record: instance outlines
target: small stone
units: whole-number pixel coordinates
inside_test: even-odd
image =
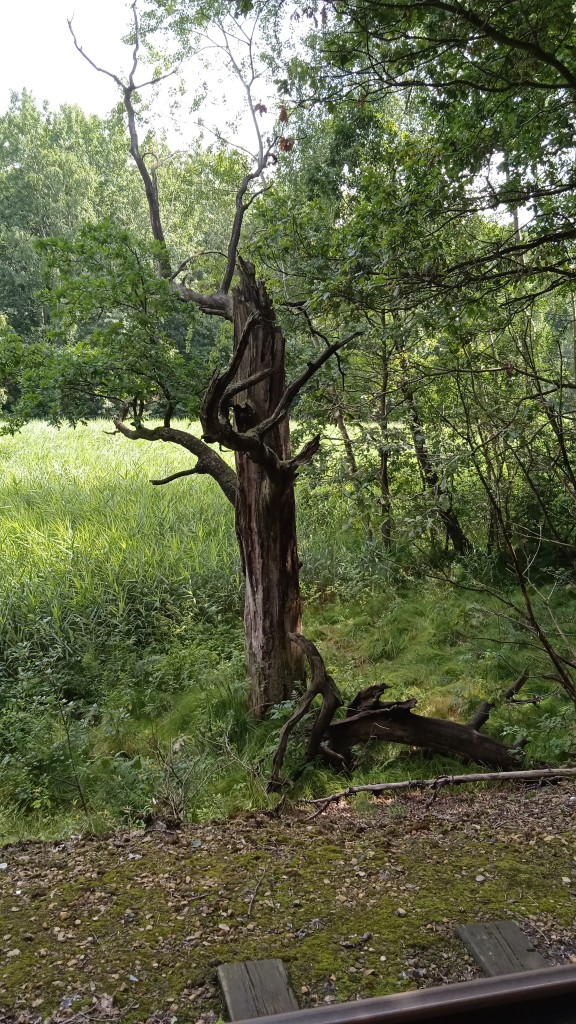
[[[0,863],[0,870],[3,871],[4,871],[8,869],[8,864],[4,862],[2,863]]]
[[[6,955],[10,958],[16,957],[16,956],[20,955],[20,951],[18,948],[14,948],[16,949],[9,950]]]
[[[306,995],[310,993],[310,989],[305,985],[301,986],[301,994],[302,994]]]
[[[398,908],[396,911],[396,916],[401,917],[405,917],[407,912],[406,911],[406,910],[402,908]]]
[[[485,880],[485,876],[481,874],[480,874],[476,876],[475,879],[478,883],[483,883]]]
[[[572,884],[571,883],[571,878],[567,877],[568,876],[563,876],[562,879],[562,883],[566,885]]]

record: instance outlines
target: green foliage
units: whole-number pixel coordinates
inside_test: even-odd
[[[55,112],[39,107],[25,90],[21,95],[13,94],[9,110],[0,117],[0,132],[3,142],[0,152],[0,311],[6,315],[17,332],[29,336],[35,336],[46,323],[47,309],[37,295],[47,279],[43,258],[35,246],[36,239],[56,235],[70,239],[83,223],[94,223],[96,219],[114,213],[115,221],[143,229],[145,207],[134,171],[128,162],[122,120],[116,113],[105,119],[86,115],[77,107],[65,105]]]
[[[1,441],[0,548],[0,785],[6,829],[19,830],[18,814],[30,830],[50,834],[55,820],[76,832],[88,813],[91,827],[180,814],[197,821],[270,804],[264,787],[280,730],[292,707],[281,707],[268,723],[257,725],[248,718],[242,657],[241,586],[231,511],[206,478],[151,489],[147,478],[183,467],[183,456],[170,448],[132,444],[106,433],[103,420],[89,425],[56,430],[38,422]],[[308,600],[304,630],[316,641],[345,696],[382,679],[394,697],[417,696],[421,712],[465,718],[481,697],[497,695],[529,662],[535,678],[528,691],[544,699],[540,704],[495,712],[492,728],[513,742],[522,734],[530,736],[529,755],[537,760],[566,762],[574,753],[573,712],[539,673],[547,672],[541,657],[523,646],[523,635],[497,616],[498,602],[424,581],[408,550],[385,553],[378,543],[367,544],[362,524],[346,528],[350,511],[336,489],[300,484],[301,557]],[[423,774],[423,764],[398,759],[401,749],[382,744],[363,752],[354,778],[359,781]],[[335,782],[328,772],[308,765],[299,783],[301,793],[328,791]],[[566,627],[574,615],[574,596],[565,581],[558,585],[554,610]],[[286,767],[294,774],[303,768],[301,749],[295,740]],[[480,556],[475,565],[461,570],[461,581],[480,572]],[[487,563],[484,580],[497,583],[498,567]]]
[[[278,162],[246,191],[242,254],[256,260],[277,303],[288,342],[288,372],[295,377],[317,349],[349,330],[363,335],[322,370],[298,401],[295,447],[317,431],[328,434],[323,450],[298,484],[303,585],[310,604],[306,624],[347,694],[382,671],[396,696],[416,695],[424,711],[465,717],[479,696],[494,697],[530,657],[536,703],[494,713],[491,727],[514,744],[528,733],[532,758],[553,761],[573,757],[575,731],[556,681],[569,693],[576,657],[572,631],[576,473],[572,133],[566,93],[574,89],[570,43],[575,14],[567,1],[463,4],[358,1],[345,7],[296,12],[314,32],[296,61],[258,48],[281,24],[278,4],[254,10],[263,33],[240,61],[252,81],[277,73],[283,101]],[[230,510],[207,478],[152,490],[146,480],[191,467],[182,455],[105,436],[98,415],[133,425],[194,419],[214,365],[229,353],[230,331],[201,316],[162,273],[168,255],[184,287],[210,294],[222,280],[238,184],[251,168],[247,154],[217,148],[173,155],[153,132],[141,140],[160,204],[167,243],[149,242],[148,212],[118,112],[102,122],[68,106],[51,113],[23,93],[0,120],[0,370],[3,464],[0,569],[0,793],[8,807],[39,816],[57,813],[136,820],[156,814],[202,818],[267,804],[264,778],[288,705],[257,730],[246,715],[240,636],[241,577]],[[143,42],[159,71],[194,52],[201,31],[230,24],[230,5],[156,0],[142,13]],[[397,771],[397,750],[367,751],[358,773]],[[302,789],[325,784],[315,765],[301,775]],[[302,768],[296,746],[286,762],[295,775]],[[518,225],[517,209],[530,208],[532,221]]]

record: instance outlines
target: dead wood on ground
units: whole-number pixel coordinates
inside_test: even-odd
[[[316,697],[322,695],[322,704],[313,723],[305,745],[305,759],[310,761],[319,756],[338,769],[351,769],[354,746],[375,740],[403,744],[440,754],[460,757],[466,762],[474,762],[502,772],[513,772],[522,768],[522,755],[519,746],[512,747],[479,731],[486,722],[495,704],[483,700],[472,719],[466,724],[414,714],[413,710],[418,702],[413,698],[401,701],[382,701],[382,695],[388,687],[383,683],[373,685],[360,691],[349,704],[345,717],[335,720],[334,715],[344,702],[333,679],[327,672],[323,659],[314,644],[301,635],[291,633],[289,638],[307,657],[311,670],[310,685],[300,700],[294,712],[282,728],[274,758],[269,790],[278,791],[284,785],[281,774],[290,736],[310,709]],[[528,669],[503,694],[503,701],[511,701],[528,679]]]

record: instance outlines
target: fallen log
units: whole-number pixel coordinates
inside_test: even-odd
[[[343,702],[338,687],[327,671],[321,655],[313,643],[301,635],[289,634],[291,641],[305,653],[311,669],[310,685],[281,731],[268,786],[268,791],[279,791],[284,785],[281,773],[290,735],[310,710],[316,697],[322,696],[322,704],[310,729],[305,747],[305,760],[310,761],[319,756],[336,769],[350,769],[353,760],[352,751],[355,745],[375,740],[404,744],[444,755],[456,755],[464,760],[503,770],[519,769],[523,763],[520,751],[477,731],[488,717],[492,706],[482,707],[469,725],[412,714],[417,702],[414,698],[402,701],[380,701],[387,684],[373,685],[359,692],[349,705],[344,718],[334,721],[334,715]],[[517,693],[528,675],[524,674],[509,689],[508,693]]]
[[[377,740],[425,748],[443,754],[454,754],[472,761],[505,770],[512,770],[521,766],[522,760],[516,750],[490,736],[485,735],[468,726],[447,720],[427,717],[413,714],[411,708],[412,700],[357,714],[331,723],[326,733],[330,749],[348,761],[352,747],[357,744]]]
[[[298,802],[313,805],[326,805],[359,793],[366,792],[377,794],[389,791],[397,791],[414,789],[437,788],[449,785],[458,785],[471,783],[501,781],[544,781],[553,782],[576,777],[576,768],[556,769],[545,769],[525,770],[462,774],[464,775],[449,775],[432,778],[351,786],[346,789],[325,797],[317,798],[299,798]]]

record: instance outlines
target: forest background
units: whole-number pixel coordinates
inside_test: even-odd
[[[0,787],[4,836],[70,831],[158,817],[204,819],[276,801],[266,788],[280,731],[297,705],[289,678],[263,722],[248,634],[249,711],[242,634],[246,548],[238,547],[230,492],[234,460],[268,466],[270,445],[231,409],[234,359],[243,335],[229,325],[236,268],[253,264],[274,303],[291,381],[292,451],[281,456],[282,472],[296,482],[305,635],[316,643],[345,698],[362,686],[386,682],[388,700],[418,699],[420,712],[466,722],[482,698],[495,699],[527,666],[531,675],[521,696],[492,713],[488,728],[531,763],[571,764],[575,737],[574,557],[576,338],[574,286],[574,15],[570,3],[387,3],[296,5],[142,4],[127,36],[128,77],[118,81],[121,103],[108,117],[89,116],[71,104],[50,111],[24,91],[0,119],[0,372],[3,388],[0,703]],[[193,147],[175,150],[170,135],[154,129],[154,90],[170,87],[161,101],[198,113],[210,82],[192,97],[181,89],[178,68],[218,59],[235,119],[241,91],[251,124],[250,145],[234,145],[234,125],[213,125]],[[354,782],[445,773],[455,763],[382,742],[357,751]],[[319,794],[335,784],[329,768],[305,758],[295,734],[283,770],[297,782],[290,795]],[[223,384],[215,427],[204,399],[211,381]],[[210,464],[200,435],[220,443]],[[137,89],[141,56],[150,87]],[[298,621],[300,593],[288,595]]]

